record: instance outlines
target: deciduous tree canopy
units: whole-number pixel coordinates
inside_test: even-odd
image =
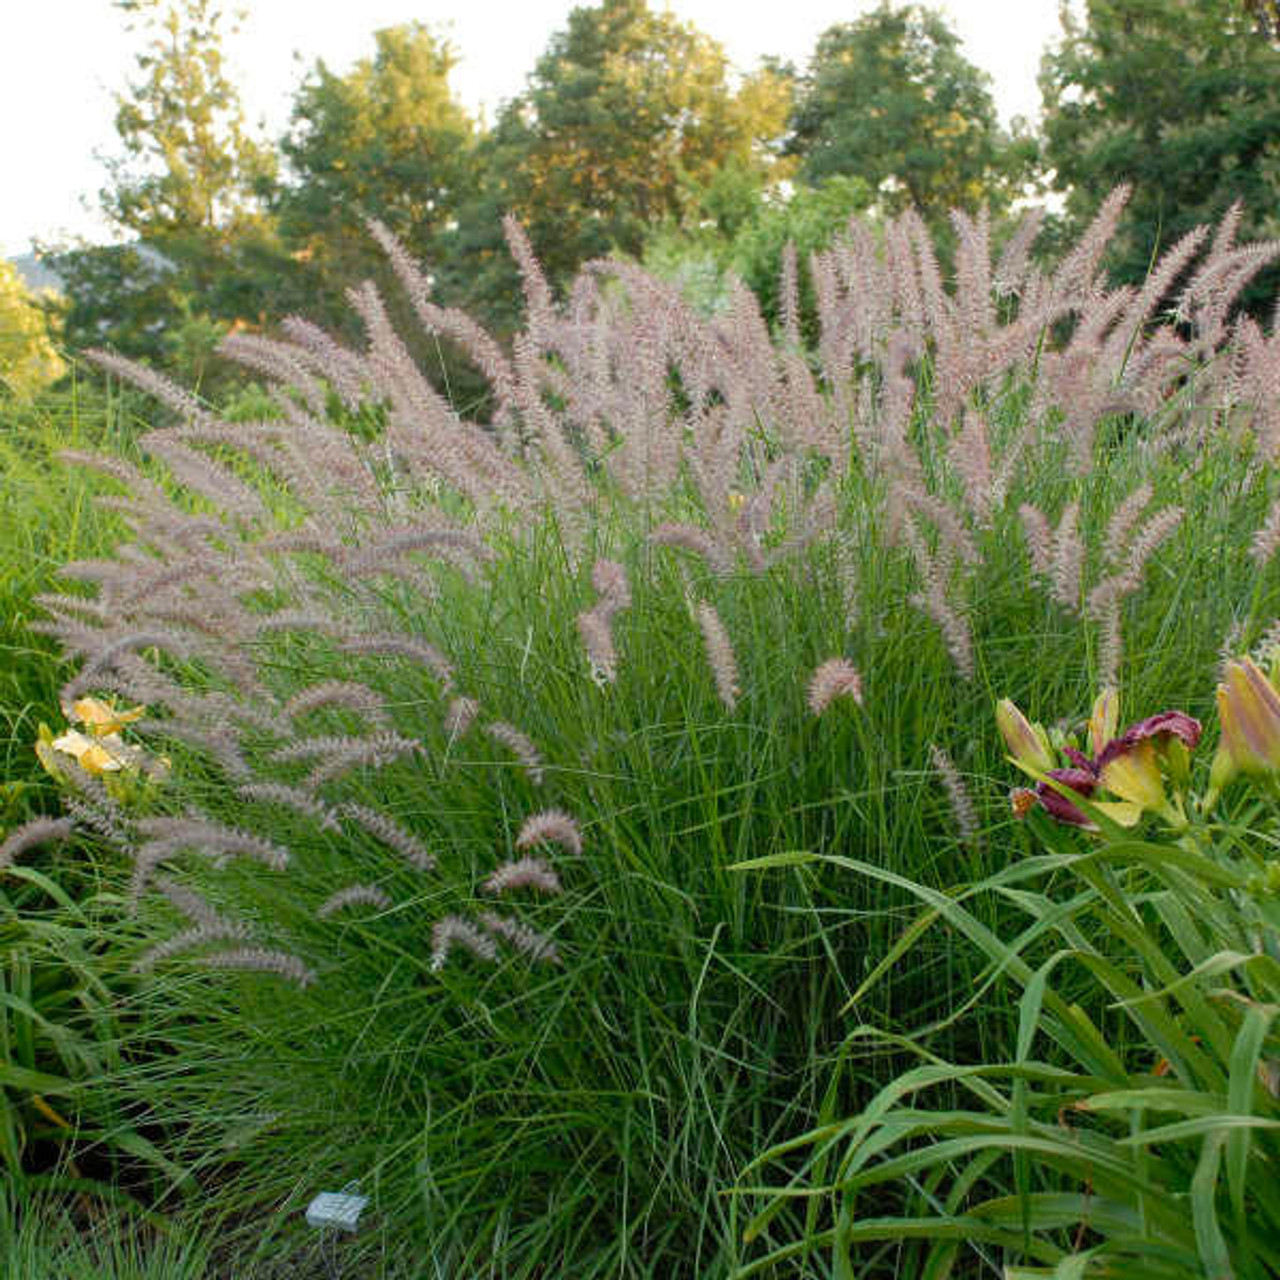
[[[888,3],[858,20],[832,26],[821,36],[801,86],[793,118],[789,150],[802,158],[801,176],[818,184],[831,175],[846,175],[866,180],[892,212],[912,204],[927,216],[944,215],[951,207],[972,210],[985,203],[997,205],[1007,202],[1030,157],[1026,140],[1015,144],[1000,128],[990,89],[990,78],[961,55],[957,36],[937,13],[917,5],[892,7]]]
[[[47,312],[30,293],[15,268],[8,262],[0,258],[0,397],[7,395],[25,397],[56,379],[63,372],[63,365],[50,338]]]
[[[116,127],[124,155],[106,161],[111,182],[100,194],[103,211],[121,228],[145,238],[196,231],[226,233],[260,218],[262,197],[276,170],[274,152],[248,135],[238,92],[225,71],[220,12],[213,0],[186,0],[161,6],[160,0],[118,0],[118,8],[143,15],[150,40],[135,60],[140,77],[118,99]]]
[[[139,76],[119,98],[115,125],[124,152],[106,161],[110,182],[99,195],[103,211],[129,243],[106,247],[84,245],[55,254],[52,264],[69,294],[66,335],[73,346],[112,344],[132,354],[158,358],[169,354],[179,329],[193,321],[207,329],[276,311],[287,274],[275,249],[265,204],[276,170],[275,152],[248,135],[238,93],[223,64],[222,15],[213,0],[117,0],[118,9],[140,15],[147,40],[135,61]]]
[[[381,271],[381,259],[364,226],[371,216],[384,222],[418,259],[436,259],[439,234],[454,225],[462,204],[475,190],[475,126],[449,87],[449,75],[456,63],[455,51],[422,25],[415,23],[374,32],[375,52],[341,76],[318,63],[294,100],[291,131],[281,145],[292,172],[277,201],[281,236],[289,249],[306,257],[311,280],[322,276],[331,309],[341,305],[341,288]]]
[[[1083,223],[1110,189],[1123,182],[1133,184],[1133,194],[1117,245],[1114,266],[1120,278],[1135,281],[1146,275],[1154,245],[1169,244],[1194,226],[1219,216],[1237,199],[1244,205],[1239,235],[1245,240],[1280,235],[1280,57],[1270,5],[1236,0],[1089,0],[1082,22],[1065,13],[1066,31],[1061,47],[1045,56],[1041,77],[1045,106],[1045,154],[1074,226]]]
[[[772,166],[785,125],[789,94],[786,79],[766,70],[734,87],[724,50],[712,39],[667,13],[653,13],[643,0],[606,0],[597,7],[574,9],[565,30],[555,36],[530,77],[526,92],[505,107],[486,146],[485,192],[471,219],[492,225],[494,211],[511,211],[526,225],[553,278],[563,279],[583,261],[615,249],[638,254],[646,229],[667,218],[679,221],[717,172],[731,164],[765,173]]]

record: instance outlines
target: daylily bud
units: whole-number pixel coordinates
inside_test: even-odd
[[[1105,746],[1116,734],[1119,721],[1119,712],[1120,708],[1118,691],[1106,688],[1095,700],[1089,724],[1089,731],[1092,750],[1095,757],[1101,754]]]
[[[1246,773],[1258,774],[1280,772],[1280,696],[1263,673],[1248,657],[1227,663],[1224,684],[1218,686],[1217,701],[1222,734],[1222,744],[1235,766]]]
[[[1011,756],[1021,764],[1041,772],[1047,772],[1055,767],[1057,763],[1049,743],[1048,736],[1041,725],[1029,722],[1013,702],[1004,698],[996,706],[996,718],[997,726]]]
[[[1164,746],[1163,753],[1165,763],[1176,790],[1185,791],[1190,782],[1190,753],[1185,741],[1176,737],[1171,737]]]
[[[1211,765],[1208,789],[1201,803],[1201,810],[1205,815],[1212,811],[1222,791],[1238,774],[1239,770],[1224,742],[1220,742]]]
[[[38,727],[38,736],[34,746],[35,753],[41,765],[52,777],[60,783],[65,782],[65,777],[62,771],[58,766],[57,754],[53,747],[54,737],[53,733],[45,723],[41,722]]]

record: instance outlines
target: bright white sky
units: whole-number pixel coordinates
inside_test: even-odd
[[[0,0],[0,256],[28,252],[32,236],[53,240],[70,235],[102,236],[104,229],[84,203],[94,204],[105,174],[95,155],[115,150],[113,94],[131,77],[142,34],[125,32],[125,17],[107,0]],[[338,72],[372,51],[373,30],[417,19],[446,35],[462,55],[453,80],[460,98],[473,110],[485,109],[491,121],[498,103],[515,96],[553,33],[562,28],[575,0],[319,0],[305,10],[299,0],[243,0],[249,12],[238,35],[227,42],[228,57],[251,121],[263,121],[272,138],[285,129],[293,88],[318,57]],[[1039,104],[1036,77],[1044,45],[1059,35],[1058,0],[934,0],[964,41],[963,54],[993,77],[995,97],[1003,118],[1036,115]],[[786,0],[780,5],[738,0],[650,0],[653,8],[667,7],[722,43],[736,66],[749,70],[767,53],[804,65],[820,33],[832,24],[850,20],[875,7],[877,0]]]

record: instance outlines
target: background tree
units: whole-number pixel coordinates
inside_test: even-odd
[[[1243,0],[1254,18],[1259,34],[1274,41],[1280,39],[1280,0]]]
[[[680,222],[718,172],[730,164],[765,180],[775,163],[788,105],[786,80],[767,68],[734,89],[724,51],[715,41],[667,13],[653,13],[643,0],[606,0],[597,7],[575,9],[537,64],[524,93],[504,107],[484,148],[484,185],[460,228],[459,257],[487,272],[472,302],[498,304],[513,282],[496,230],[500,213],[511,211],[526,227],[553,280],[565,280],[585,260],[615,250],[639,255],[648,229],[665,220]]]
[[[852,215],[869,218],[876,194],[863,180],[834,174],[817,187],[801,184],[792,190],[764,193],[754,189],[749,212],[726,228],[710,217],[697,227],[664,226],[647,240],[643,260],[645,268],[680,285],[685,297],[705,312],[712,312],[727,303],[731,276],[743,281],[757,297],[766,320],[774,327],[781,322],[780,282],[787,245],[795,249],[802,335],[809,342],[817,340],[815,303],[808,265],[811,254],[829,247],[835,238],[847,230]]]
[[[248,135],[238,92],[225,73],[221,10],[213,0],[134,0],[116,0],[119,10],[142,16],[150,39],[136,60],[140,75],[118,99],[115,125],[125,153],[106,162],[111,182],[100,194],[102,208],[115,225],[144,239],[201,232],[226,234],[261,219],[263,190],[275,174],[275,155]]]
[[[1079,229],[1111,188],[1128,181],[1134,189],[1111,261],[1120,281],[1142,280],[1152,260],[1153,245],[1167,246],[1195,225],[1217,219],[1234,200],[1242,201],[1241,240],[1280,236],[1280,49],[1265,6],[1246,0],[1089,0],[1082,23],[1065,10],[1062,46],[1045,56],[1040,79],[1044,100],[1044,151],[1056,188],[1066,194],[1067,234]],[[1247,299],[1255,306],[1274,294],[1279,277],[1273,270],[1255,284]]]
[[[455,225],[461,206],[474,192],[476,126],[450,90],[449,75],[456,63],[456,52],[419,23],[375,31],[375,56],[358,61],[349,73],[339,76],[319,62],[294,99],[291,132],[281,145],[292,174],[276,199],[282,241],[306,262],[306,274],[312,285],[307,314],[339,325],[346,313],[342,289],[367,277],[383,278],[383,259],[364,227],[366,218],[375,217],[387,224],[414,256],[429,263],[439,260],[441,234]]]
[[[891,213],[912,204],[928,218],[942,218],[951,207],[972,210],[986,203],[998,208],[1014,196],[1035,152],[1028,137],[1011,138],[1000,128],[990,88],[990,78],[960,55],[959,40],[940,15],[918,5],[892,7],[887,3],[859,20],[829,27],[820,37],[798,95],[787,150],[801,157],[801,177],[816,184],[836,174],[860,178],[881,193],[881,201]]]
[[[33,296],[12,264],[0,258],[0,398],[7,396],[25,398],[57,379],[65,369],[50,335],[50,312]]]
[[[52,255],[51,265],[63,281],[69,300],[65,330],[72,345],[108,342],[131,354],[164,359],[176,330],[188,321],[221,323],[254,322],[278,310],[280,287],[289,275],[275,245],[265,203],[276,169],[274,152],[249,137],[236,88],[227,75],[223,52],[223,14],[212,0],[116,0],[120,11],[139,17],[148,40],[136,60],[138,76],[119,97],[115,124],[123,154],[107,160],[109,183],[100,193],[101,207],[116,229],[132,240],[123,246],[82,246]]]

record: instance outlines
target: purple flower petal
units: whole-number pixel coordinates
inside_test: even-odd
[[[1145,719],[1131,726],[1120,735],[1107,743],[1094,762],[1095,773],[1098,777],[1109,763],[1130,753],[1143,741],[1155,739],[1158,748],[1172,737],[1177,737],[1191,750],[1198,744],[1202,731],[1200,722],[1180,711],[1168,711]]]
[[[1077,769],[1096,777],[1097,772],[1094,763],[1082,752],[1072,746],[1062,746],[1063,752],[1072,762]]]
[[[1202,733],[1202,724],[1179,710],[1163,712],[1140,721],[1126,729],[1119,739],[1132,746],[1143,740],[1155,737],[1163,740],[1171,736],[1180,738],[1190,750],[1196,748]]]
[[[1099,776],[1110,762],[1129,754],[1136,748],[1138,742],[1129,742],[1126,736],[1121,736],[1110,740],[1099,754],[1095,763],[1096,767],[1095,774]]]
[[[1037,798],[1048,813],[1061,822],[1079,826],[1092,826],[1090,820],[1065,797],[1045,782],[1040,782],[1036,789]],[[1046,776],[1057,781],[1086,798],[1090,797],[1096,788],[1097,782],[1092,770],[1078,769],[1060,769],[1051,771]]]

